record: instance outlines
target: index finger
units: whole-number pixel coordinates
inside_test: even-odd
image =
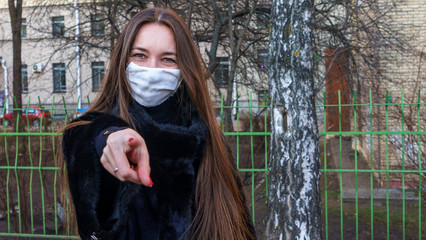
[[[140,139],[129,139],[129,147],[133,148],[129,153],[128,157],[129,161],[135,164],[137,164],[136,165],[135,169],[139,180],[142,184],[146,186],[151,187],[153,186],[153,183],[150,177],[150,170],[151,172],[149,161],[149,155],[148,150],[146,146],[145,142],[142,138]]]
[[[139,179],[138,175],[134,168],[131,166],[127,157],[124,152],[114,152],[111,157],[114,159],[115,166],[111,166],[111,169],[117,169],[117,171],[111,171],[109,172],[121,181],[129,181],[138,184],[142,184],[142,183]]]

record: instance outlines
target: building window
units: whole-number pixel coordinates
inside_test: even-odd
[[[91,21],[91,28],[92,36],[104,36],[105,29],[105,25],[103,17],[100,15],[93,15]]]
[[[21,27],[21,39],[27,39],[27,26],[26,19],[24,18],[22,18]]]
[[[62,16],[58,16],[60,17],[53,17],[52,20],[52,32],[53,38],[57,38],[64,37],[65,35],[65,30],[64,17]]]
[[[104,67],[104,62],[93,62],[92,65],[92,91],[95,92],[100,90],[101,86],[101,82],[103,78],[105,70]]]
[[[28,91],[28,75],[27,66],[28,65],[24,64],[22,65],[21,66],[21,81],[22,93],[27,93]]]
[[[54,63],[53,66],[53,83],[54,87],[53,91],[56,92],[66,92],[66,88],[65,65],[64,63]]]
[[[217,57],[217,60],[218,64],[214,74],[215,74],[215,80],[218,87],[222,88],[226,88],[228,87],[229,67],[229,58],[227,57]]]

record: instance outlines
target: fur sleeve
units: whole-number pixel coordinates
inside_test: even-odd
[[[104,235],[108,235],[108,232],[118,227],[116,222],[107,222],[114,209],[114,202],[120,187],[121,182],[109,174],[102,166],[95,148],[95,137],[104,129],[112,126],[123,127],[128,126],[124,121],[110,114],[98,113],[88,113],[75,121],[90,121],[89,124],[80,125],[66,130],[63,135],[62,148],[68,171],[69,185],[76,211],[79,233],[83,239],[89,239],[94,232],[96,236]]]

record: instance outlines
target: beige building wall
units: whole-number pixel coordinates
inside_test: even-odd
[[[23,104],[29,104],[34,105],[39,104],[39,100],[43,105],[51,107],[52,103],[63,106],[63,98],[69,107],[76,107],[78,99],[77,88],[77,66],[75,58],[76,54],[76,45],[74,40],[75,32],[75,13],[72,4],[73,1],[61,1],[69,3],[51,6],[34,8],[28,5],[24,5],[22,17],[26,19],[26,39],[22,39],[22,64],[27,65],[28,83],[28,92],[22,94]],[[82,47],[80,67],[81,75],[81,96],[83,105],[87,104],[87,96],[93,101],[97,92],[92,91],[92,70],[91,66],[92,62],[104,62],[105,71],[108,64],[109,52],[95,49],[90,49]],[[13,52],[9,13],[3,0],[0,5],[0,40],[0,56],[5,60],[8,71],[9,87],[9,102],[12,102],[12,72]],[[52,68],[54,63],[64,63],[66,70],[66,92],[60,93],[54,91],[53,82],[53,72]],[[66,31],[65,37],[57,38],[52,38],[52,17],[63,16]],[[91,32],[90,19],[85,19],[80,15],[80,22],[87,23],[80,28],[80,38],[82,39],[89,36]],[[32,70],[35,64],[41,65],[42,69],[40,72]],[[4,89],[4,80],[1,76],[0,89]],[[0,73],[3,77],[3,70],[0,70]],[[23,1],[27,3],[32,1]]]
[[[420,88],[424,88],[425,84],[418,84],[426,82],[426,2],[423,0],[404,0],[399,2],[392,8],[394,10],[390,14],[393,20],[387,24],[398,33],[397,37],[401,37],[402,42],[405,46],[405,50],[400,52],[390,52],[380,49],[380,65],[384,75],[388,82],[384,84],[383,88],[388,88],[397,99],[401,94],[401,88],[407,98]],[[389,4],[387,0],[381,0],[380,4],[384,5]]]
[[[75,35],[75,20],[73,0],[61,0],[35,1],[24,1],[23,17],[27,24],[27,38],[22,40],[22,64],[27,64],[29,84],[27,93],[22,94],[24,103],[37,104],[39,96],[41,103],[49,106],[53,103],[63,106],[63,97],[69,106],[75,107],[77,103],[77,68],[75,60],[75,44],[73,39]],[[240,103],[247,106],[251,95],[253,105],[261,104],[258,90],[267,90],[267,72],[260,73],[254,69],[245,69],[242,74],[235,76],[237,84],[233,88],[238,90]],[[82,50],[80,67],[81,73],[81,97],[85,104],[88,96],[92,102],[97,92],[92,92],[92,77],[91,62],[104,62],[105,70],[107,70],[109,55],[109,51],[86,47]],[[12,93],[12,46],[9,14],[5,0],[0,0],[0,54],[6,61],[9,78],[9,97]],[[54,93],[53,88],[53,73],[52,69],[54,63],[66,63],[66,93]],[[64,16],[65,27],[67,30],[64,38],[52,38],[52,18],[56,16]],[[84,14],[80,14],[79,23],[85,23],[80,30],[80,40],[91,36],[91,26],[90,19],[85,19]],[[209,84],[213,100],[220,105],[220,97],[210,80]],[[43,69],[40,73],[32,70],[33,64],[41,64]],[[209,47],[202,43],[199,47],[203,57],[207,59],[204,51]],[[226,56],[230,50],[220,48],[218,56]],[[108,47],[109,42],[99,36],[99,44]],[[243,84],[248,79],[255,85],[249,86]],[[0,81],[0,89],[4,89],[4,81]],[[226,97],[226,88],[219,89]],[[80,7],[80,11],[84,11],[84,3]],[[77,0],[80,4],[88,0]],[[194,28],[198,24],[193,24]],[[107,27],[105,35],[109,29]],[[243,59],[239,61],[247,61]]]

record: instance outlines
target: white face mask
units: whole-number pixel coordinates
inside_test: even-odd
[[[148,107],[158,106],[165,101],[176,92],[181,82],[179,69],[155,68],[142,67],[132,62],[127,66],[126,72],[127,78],[129,82],[132,89],[132,96],[137,102],[143,106]]]

